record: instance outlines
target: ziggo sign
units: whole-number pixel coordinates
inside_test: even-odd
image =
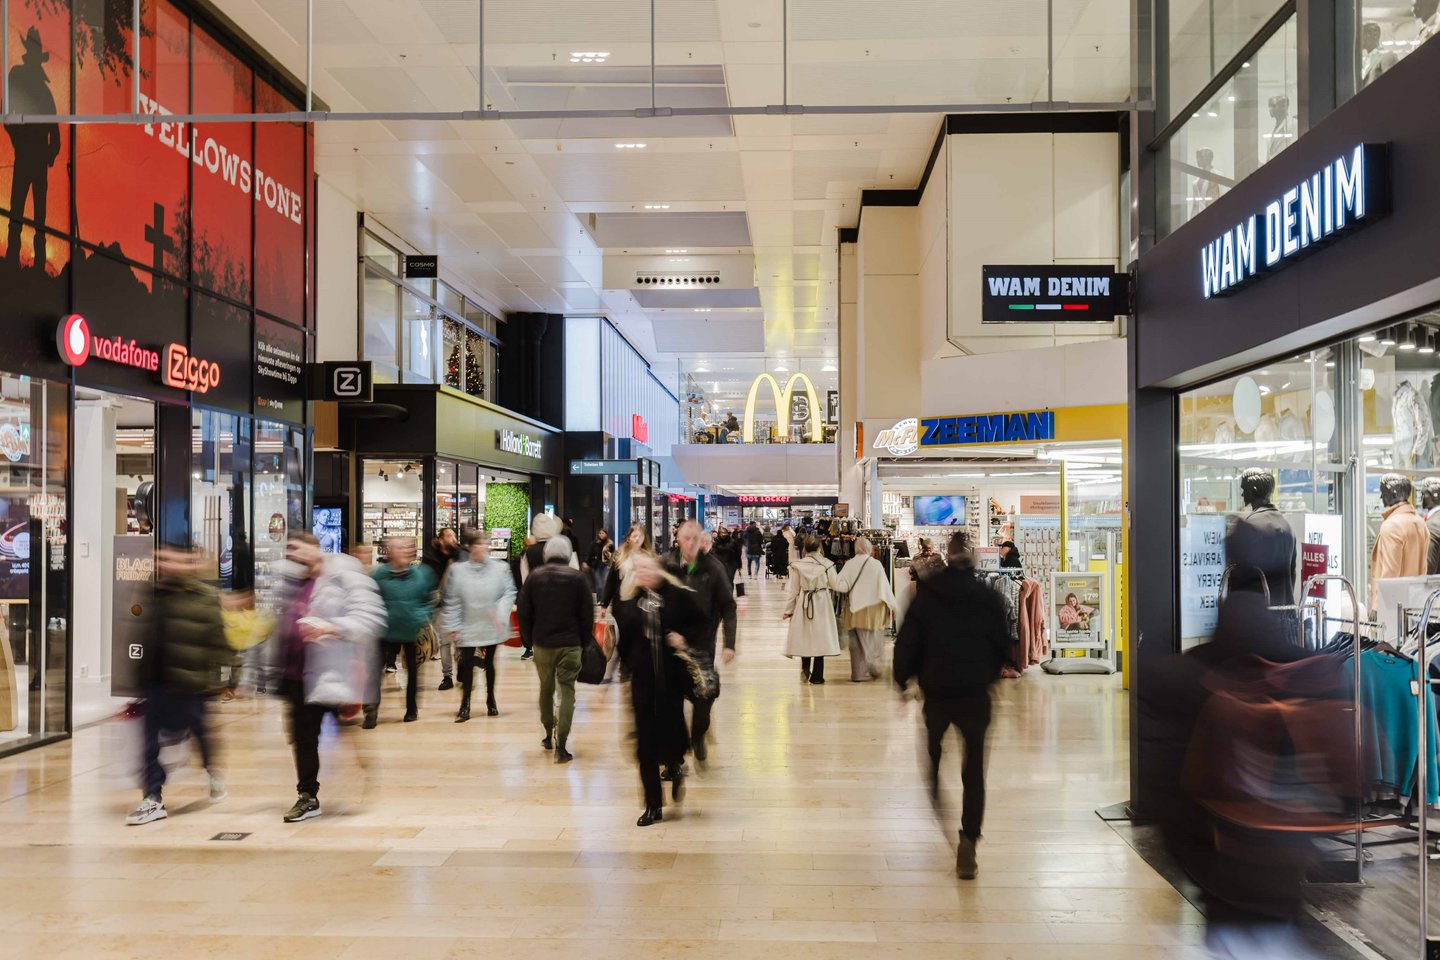
[[[73,313],[62,319],[57,329],[56,342],[62,360],[72,366],[81,366],[91,357],[109,362],[160,373],[162,383],[173,388],[202,394],[219,385],[221,376],[220,364],[192,356],[184,345],[172,342],[163,349],[163,367],[161,353],[120,337],[106,338],[93,338],[84,317]]]

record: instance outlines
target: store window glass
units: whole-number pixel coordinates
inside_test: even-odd
[[[363,233],[362,246],[363,254],[366,259],[372,261],[394,275],[399,275],[401,271],[401,265],[400,256],[397,250],[385,243],[367,230]]]
[[[1344,471],[1337,411],[1352,401],[1349,396],[1338,396],[1340,350],[1326,348],[1275,361],[1257,370],[1180,395],[1180,524],[1182,640],[1192,644],[1213,635],[1220,598],[1231,577],[1251,578],[1253,570],[1236,568],[1247,558],[1227,556],[1227,533],[1256,503],[1246,503],[1240,475],[1254,468],[1268,474],[1272,488],[1268,501],[1287,522],[1295,540],[1325,545],[1339,567],[1343,546],[1341,483]],[[1271,597],[1276,606],[1293,601],[1292,597]]]
[[[396,382],[399,378],[397,361],[399,344],[400,288],[388,279],[371,270],[366,270],[364,276],[364,292],[362,305],[364,346],[363,359],[374,361],[374,376],[377,382]]]
[[[0,374],[0,525],[0,665],[0,755],[10,748],[67,732],[66,702],[70,667],[67,661],[69,574],[66,563],[67,476],[69,472],[70,428],[69,401],[65,386]]]
[[[1412,2],[1375,2],[1367,0],[1360,5],[1360,24],[1357,36],[1356,89],[1368,86],[1440,30],[1440,3],[1435,0],[1416,0]]]
[[[362,462],[361,542],[376,545],[377,560],[386,560],[385,538],[395,536],[408,536],[422,542],[423,528],[424,465],[422,460],[377,460],[367,459]]]
[[[304,512],[304,433],[289,424],[257,419],[254,423],[253,452],[253,514],[251,539],[254,562],[254,584],[257,608],[274,613],[283,579],[283,564],[286,537],[291,530],[305,529]]]
[[[465,336],[465,360],[464,391],[471,396],[483,399],[491,399],[489,387],[493,379],[494,349],[490,342],[476,332],[467,330]]]
[[[1283,4],[1277,0],[1168,0],[1169,35],[1169,100],[1167,117],[1173,117],[1193,99],[1257,33]]]
[[[444,358],[444,366],[443,381],[445,385],[457,389],[463,389],[463,380],[465,363],[464,348],[465,333],[463,325],[447,317],[443,322],[442,335],[442,354]]]
[[[405,355],[403,381],[407,383],[430,383],[435,381],[435,334],[436,312],[428,302],[408,292],[403,292],[403,315]]]
[[[252,565],[248,531],[251,482],[250,420],[237,415],[197,409],[192,414],[191,534],[202,561],[202,578],[216,583],[226,589],[251,586]]]
[[[1210,100],[1196,107],[1189,118],[1162,148],[1160,158],[1161,188],[1165,194],[1158,211],[1162,236],[1180,227],[1216,201],[1233,186],[1292,144],[1298,135],[1296,116],[1298,101],[1297,19],[1292,15]]]
[[[459,464],[458,469],[457,496],[458,518],[457,533],[480,528],[483,512],[482,487],[478,481],[478,468],[472,464]]]
[[[447,527],[458,532],[460,523],[459,516],[458,488],[459,470],[458,464],[452,461],[438,460],[436,464],[435,499],[435,533]]]

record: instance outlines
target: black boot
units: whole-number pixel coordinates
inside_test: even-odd
[[[374,729],[378,722],[378,705],[365,705],[363,709],[364,717],[362,725],[362,729]]]
[[[498,715],[498,709],[493,698],[487,702],[487,715],[493,717]]]
[[[467,722],[470,718],[470,703],[468,697],[463,699],[460,707],[457,713],[455,722],[460,723]]]
[[[637,826],[642,827],[646,827],[663,821],[663,813],[661,808],[657,806],[655,807],[647,807],[640,817],[637,821]]]

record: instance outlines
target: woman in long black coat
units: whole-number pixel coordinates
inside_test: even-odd
[[[631,672],[630,689],[636,728],[636,753],[643,788],[645,809],[636,825],[644,827],[663,820],[662,766],[670,775],[673,801],[680,802],[686,789],[683,765],[689,739],[683,711],[684,696],[690,685],[689,673],[668,639],[673,634],[683,634],[688,627],[705,619],[689,590],[666,575],[657,560],[646,554],[636,554],[612,606],[617,626],[617,652]]]

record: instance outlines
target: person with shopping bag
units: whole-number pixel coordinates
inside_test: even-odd
[[[467,535],[468,558],[452,565],[447,572],[439,621],[442,636],[457,646],[462,697],[455,723],[469,721],[475,668],[478,661],[485,673],[487,716],[498,716],[495,696],[496,654],[508,635],[509,621],[517,593],[509,565],[490,556],[489,531],[473,531]]]
[[[338,720],[343,710],[361,702],[369,671],[381,669],[377,643],[386,626],[386,609],[377,585],[359,561],[350,555],[321,553],[318,539],[307,531],[292,532],[286,546],[286,578],[276,631],[270,642],[272,658],[271,670],[280,680],[267,686],[278,690],[286,703],[297,777],[297,800],[283,818],[288,824],[320,816],[319,791],[319,738],[325,713],[334,713]]]
[[[861,537],[855,540],[855,557],[840,571],[838,592],[844,595],[844,606],[840,627],[854,635],[849,645],[852,682],[864,682],[879,678],[881,674],[880,662],[883,637],[896,610],[896,598],[883,566],[874,555],[874,547],[868,539]]]

